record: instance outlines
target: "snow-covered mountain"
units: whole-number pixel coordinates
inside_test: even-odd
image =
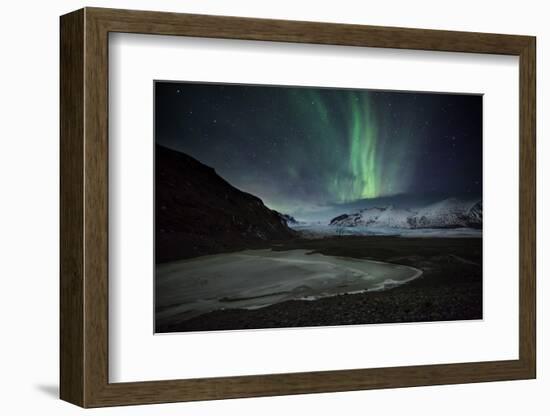
[[[284,214],[275,210],[271,211],[276,214],[280,219],[282,223],[290,227],[301,224],[299,223],[301,222],[297,220],[292,216],[288,214]]]
[[[376,226],[394,228],[409,228],[409,218],[414,213],[407,209],[401,209],[390,206],[381,212],[377,219],[375,224]]]
[[[293,216],[286,214],[281,214],[282,217],[288,226],[300,224],[299,223]]]
[[[340,227],[405,228],[409,229],[430,228],[459,228],[463,227],[482,228],[482,201],[465,201],[454,198],[450,198],[427,206],[415,209],[400,209],[392,206],[384,207],[375,207],[363,209],[355,213],[341,215],[332,219],[329,225]]]
[[[345,226],[367,226],[375,224],[380,214],[384,212],[386,208],[372,207],[374,208],[363,209],[356,213],[348,214],[344,214],[334,218],[330,221],[330,225]]]
[[[482,203],[483,202],[479,201],[471,207],[469,213],[469,221],[473,224],[479,224],[479,228],[481,228],[482,222]]]

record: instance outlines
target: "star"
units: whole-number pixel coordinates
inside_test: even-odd
[[[429,193],[431,188],[458,195],[470,187],[475,192],[481,190],[481,98],[462,95],[347,89],[327,89],[303,87],[232,85],[160,82],[155,89],[156,126],[155,137],[157,142],[190,155],[206,165],[223,168],[223,178],[232,185],[272,203],[272,209],[310,206],[345,203],[392,194]]]

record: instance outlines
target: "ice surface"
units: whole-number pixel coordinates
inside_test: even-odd
[[[354,293],[372,290],[380,290],[404,283],[421,275],[421,271],[412,267],[359,259],[329,256],[302,250],[279,251],[265,250],[248,250],[235,253],[204,256],[193,259],[158,265],[156,269],[156,318],[160,324],[176,319],[186,319],[206,312],[227,308],[257,308],[292,299],[300,299],[309,300],[346,293]]]

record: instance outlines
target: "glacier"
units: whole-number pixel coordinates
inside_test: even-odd
[[[464,200],[456,198],[448,198],[425,206],[413,208],[400,208],[393,205],[364,208],[355,212],[342,214],[333,218],[327,222],[301,223],[295,224],[292,228],[306,237],[313,237],[336,235],[391,235],[409,237],[481,237],[482,229],[482,200]]]

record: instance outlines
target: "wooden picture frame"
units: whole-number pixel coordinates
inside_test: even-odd
[[[522,36],[336,24],[92,8],[86,8],[61,16],[61,96],[61,170],[60,367],[60,395],[62,399],[83,407],[93,407],[341,391],[508,380],[528,379],[536,377],[535,274],[536,223],[535,164],[535,61],[536,45],[534,37]],[[110,383],[108,377],[108,55],[108,35],[114,32],[339,45],[509,55],[519,56],[520,181],[519,360],[514,360],[297,373],[122,383]]]

